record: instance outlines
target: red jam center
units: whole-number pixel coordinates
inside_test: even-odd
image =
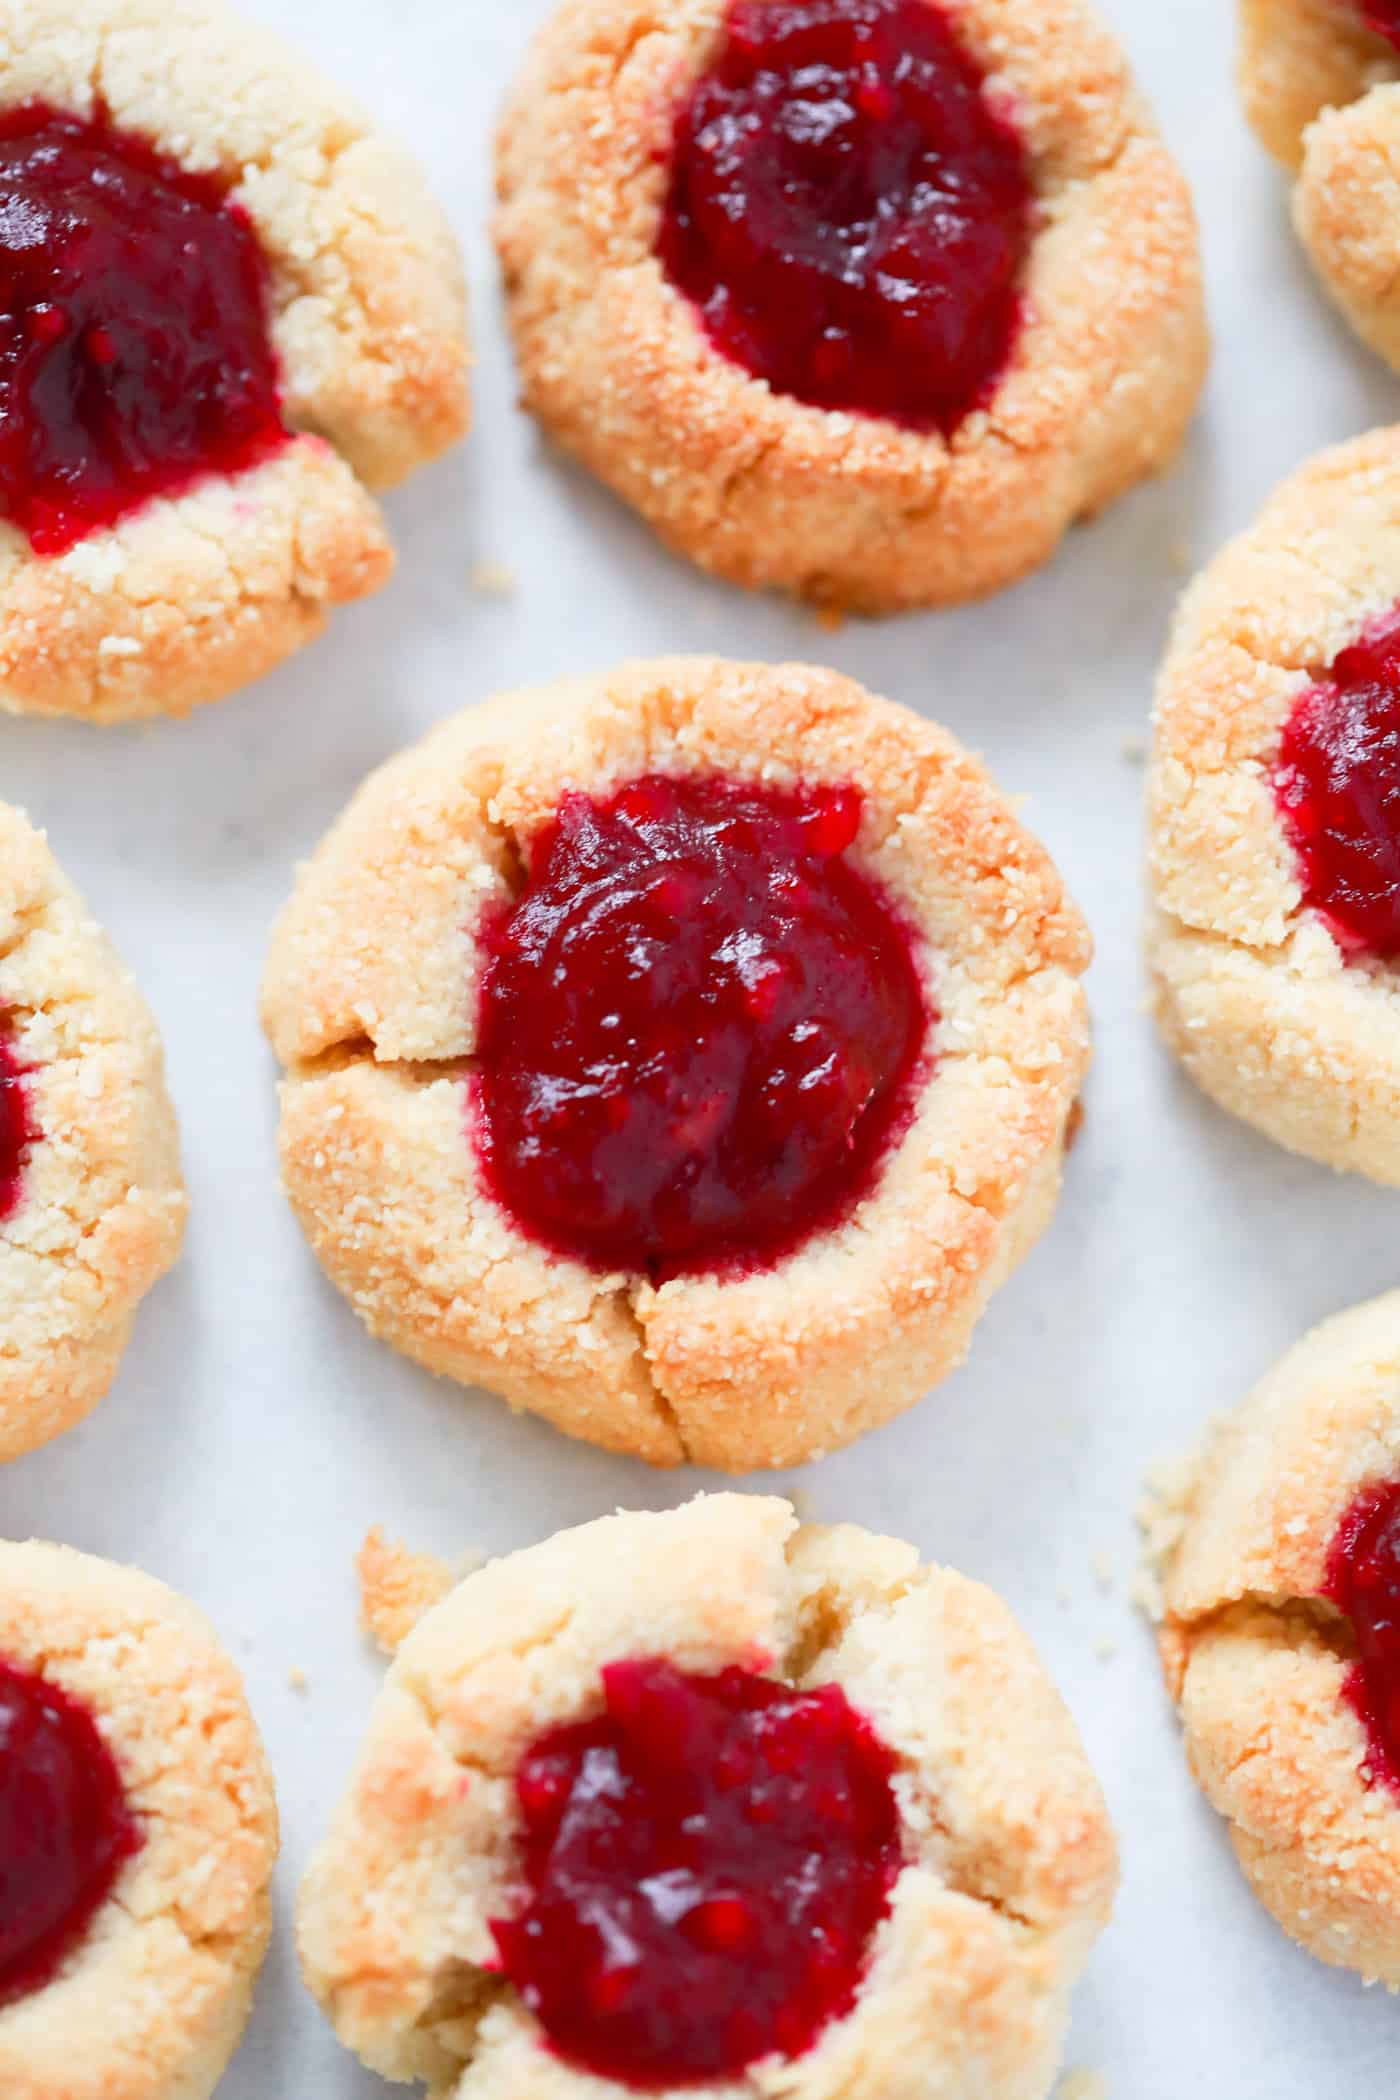
[[[1025,152],[1013,127],[989,104],[979,66],[961,44],[948,14],[929,0],[736,0],[718,54],[679,114],[658,254],[673,283],[698,306],[713,344],[777,391],[822,407],[880,415],[915,429],[951,432],[972,409],[988,401],[1008,362],[1021,316],[1020,280],[1032,232],[1032,194]]]
[[[648,776],[599,802],[571,792],[533,846],[524,894],[486,926],[475,1087],[476,1138],[487,1185],[521,1228],[551,1248],[600,1268],[661,1276],[766,1266],[841,1219],[870,1188],[913,1107],[929,1020],[909,933],[879,888],[845,857],[860,824],[861,796],[853,787],[781,789],[714,776]]]
[[[1400,1794],[1400,1485],[1399,1481],[1367,1491],[1356,1500],[1337,1531],[1329,1558],[1326,1593],[1350,1621],[1357,1644],[1357,1660],[1348,1673],[1343,1694],[1365,1724],[1369,1751],[1362,1771],[1369,1784],[1383,1784]]]
[[[178,494],[207,473],[234,473],[266,457],[283,442],[275,358],[267,328],[267,268],[251,224],[216,176],[190,174],[147,144],[100,119],[80,119],[35,103],[0,116],[0,508],[41,555],[55,555],[153,497]]]
[[[1345,955],[1391,961],[1400,958],[1400,610],[1398,606],[1338,655],[1322,680],[1302,695],[1285,727],[1275,777],[1276,800],[1285,833],[1296,854],[1304,901],[1321,915]]]
[[[1400,0],[1367,0],[1360,10],[1368,27],[1395,45],[1400,46]]]
[[[0,1223],[10,1216],[19,1204],[28,1152],[36,1134],[32,1124],[25,1078],[3,1033],[3,1016],[0,1016]]]
[[[0,1661],[0,2004],[32,1992],[48,1983],[85,1934],[95,1914],[111,1892],[122,1864],[140,1848],[141,1838],[113,1759],[88,1712],[43,1678]]]
[[[629,1661],[604,1669],[605,1712],[596,1720],[554,1730],[531,1747],[516,1775],[527,1901],[516,1918],[492,1923],[503,1970],[538,2019],[556,2054],[602,2076],[649,2089],[735,2077],[760,2057],[798,2055],[855,2002],[874,1928],[885,1915],[901,1862],[893,1757],[835,1684],[804,1693],[734,1667],[716,1676],[685,1675],[665,1661]]]

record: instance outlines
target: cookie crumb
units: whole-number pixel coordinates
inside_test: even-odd
[[[1095,1585],[1101,1594],[1108,1595],[1113,1592],[1115,1585],[1115,1570],[1112,1557],[1107,1550],[1100,1549],[1092,1556],[1090,1565]]]
[[[1113,1660],[1118,1654],[1118,1643],[1110,1637],[1104,1636],[1096,1640],[1094,1644],[1094,1653],[1097,1660],[1101,1663],[1105,1664]]]
[[[501,598],[512,596],[518,583],[514,571],[504,564],[491,560],[483,559],[474,563],[469,572],[469,580],[472,590],[480,595]]]
[[[1198,1459],[1194,1456],[1161,1462],[1149,1472],[1135,1514],[1142,1537],[1142,1560],[1129,1592],[1132,1601],[1154,1624],[1161,1624],[1165,1614],[1164,1593],[1167,1570],[1188,1522]]]
[[[817,624],[824,632],[839,633],[847,623],[847,615],[836,606],[823,605],[816,608],[814,616]]]
[[[1108,2100],[1108,2088],[1103,2075],[1097,2071],[1083,2067],[1076,2067],[1066,2072],[1057,2091],[1056,2100]]]
[[[305,1670],[298,1666],[294,1666],[288,1670],[287,1677],[288,1686],[295,1692],[304,1695],[309,1689],[309,1681]]]
[[[382,1652],[392,1656],[421,1617],[456,1585],[458,1577],[451,1565],[436,1556],[411,1552],[404,1544],[387,1540],[381,1527],[375,1526],[367,1534],[356,1560],[360,1586],[362,1623]]]

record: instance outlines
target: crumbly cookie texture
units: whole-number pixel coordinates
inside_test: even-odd
[[[18,811],[0,803],[0,1024],[25,1080],[38,1137],[25,1168],[21,1201],[0,1224],[0,1460],[31,1450],[79,1422],[105,1394],[116,1372],[140,1299],[177,1258],[187,1212],[175,1125],[156,1025],[135,986],[38,833]]]
[[[1394,1292],[1329,1319],[1304,1337],[1206,1441],[1176,1499],[1174,1534],[1158,1535],[1164,1581],[1159,1638],[1168,1684],[1181,1712],[1190,1767],[1214,1807],[1226,1818],[1235,1851],[1258,1896],[1288,1933],[1317,1957],[1400,1989],[1400,1801],[1383,1786],[1367,1786],[1360,1771],[1368,1750],[1363,1723],[1341,1694],[1351,1652],[1347,1623],[1325,1596],[1327,1560],[1336,1529],[1362,1489],[1400,1476],[1400,1292]]]
[[[199,1611],[148,1575],[56,1545],[0,1542],[0,1658],[42,1674],[90,1710],[116,1762],[144,1839],[79,1947],[51,1983],[0,2009],[0,2089],[8,2100],[208,2100],[242,2034],[270,1929],[270,1884],[278,1843],[272,1781],[237,1671]]]
[[[195,171],[222,171],[253,222],[271,269],[272,337],[282,366],[285,421],[297,436],[269,461],[235,478],[209,478],[178,498],[154,502],[54,559],[37,559],[20,531],[0,521],[0,708],[106,722],[186,712],[255,678],[321,631],[332,607],[380,587],[394,558],[372,490],[391,485],[448,447],[467,427],[467,354],[462,269],[453,236],[410,159],[376,132],[351,98],[329,84],[276,36],[241,20],[216,0],[0,0],[0,105],[41,101],[87,116],[97,108]]]
[[[1294,860],[1275,811],[1272,767],[1285,723],[1299,696],[1371,620],[1400,600],[1400,428],[1379,430],[1317,456],[1280,485],[1255,523],[1210,564],[1182,601],[1160,678],[1148,785],[1151,912],[1147,941],[1156,1015],[1166,1038],[1199,1085],[1221,1105],[1292,1150],[1392,1185],[1400,1184],[1400,989],[1390,968],[1349,966],[1322,921],[1303,906]]]
[[[374,1710],[361,1760],[302,1889],[298,1935],[305,1976],[344,2041],[386,2077],[426,2082],[433,2100],[556,2100],[625,2094],[612,2080],[582,2076],[544,2050],[532,2018],[497,1975],[487,1920],[511,1907],[514,1844],[512,1770],[543,1729],[597,1709],[601,1666],[633,1655],[663,1655],[687,1671],[760,1666],[797,1685],[837,1681],[895,1752],[907,1854],[858,2004],[798,2060],[763,2064],[712,2093],[786,2100],[927,2100],[1044,2100],[1062,2048],[1068,1993],[1110,1908],[1117,1867],[1107,1813],[1069,1717],[1012,1617],[994,1594],[946,1569],[920,1566],[914,1548],[850,1527],[802,1527],[786,1502],[721,1494],[666,1514],[622,1514],[567,1532],[476,1572],[424,1617],[402,1646]]]
[[[1240,0],[1239,82],[1247,119],[1267,150],[1296,175],[1292,211],[1297,231],[1328,293],[1364,341],[1400,370],[1400,51],[1368,28],[1351,0]]]
[[[377,1525],[368,1532],[357,1557],[362,1624],[384,1654],[392,1656],[421,1617],[454,1587],[456,1577],[448,1563],[437,1556],[413,1552],[401,1542],[390,1541]]]
[[[318,850],[276,930],[262,994],[265,1026],[283,1066],[281,1149],[285,1187],[320,1259],[370,1328],[435,1371],[495,1390],[574,1435],[665,1465],[688,1459],[730,1470],[792,1463],[838,1446],[900,1411],[961,1360],[985,1302],[1048,1223],[1058,1192],[1067,1118],[1087,1065],[1086,931],[1045,852],[1023,831],[980,767],[941,729],[825,670],[693,659],[658,661],[487,702],[455,718],[371,777]],[[776,780],[853,781],[867,797],[857,856],[902,906],[927,944],[938,1062],[876,1187],[847,1222],[767,1271],[736,1279],[680,1278],[661,1284],[594,1272],[529,1243],[483,1189],[467,1126],[464,1080],[475,1043],[476,926],[485,907],[509,896],[530,842],[569,785],[595,792],[643,772],[709,769]]]
[[[712,347],[688,301],[670,285],[655,254],[674,112],[720,34],[726,0],[672,0],[660,14],[644,0],[567,0],[538,36],[510,98],[499,134],[497,238],[526,403],[551,435],[638,510],[669,546],[744,587],[775,586],[825,606],[874,613],[969,599],[1007,584],[1046,560],[1069,527],[1174,458],[1203,380],[1207,356],[1195,223],[1187,189],[1131,80],[1122,51],[1081,0],[960,0],[958,29],[987,71],[989,91],[1015,110],[1040,204],[1019,344],[989,408],[971,413],[951,440],[909,431],[883,419],[821,410],[776,392]]]

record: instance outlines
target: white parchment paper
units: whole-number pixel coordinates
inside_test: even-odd
[[[165,1031],[194,1207],[186,1260],[148,1304],[116,1390],[85,1428],[0,1475],[0,1534],[48,1536],[146,1566],[199,1600],[240,1657],[277,1772],[286,1829],[276,1938],[251,2031],[220,2100],[365,2100],[386,2090],[341,2052],[296,1980],[289,1926],[294,1885],[349,1765],[380,1671],[357,1631],[352,1555],[372,1520],[429,1549],[503,1551],[620,1505],[664,1507],[708,1483],[613,1460],[428,1378],[369,1341],[317,1272],[275,1185],[273,1073],[253,1016],[266,929],[303,857],[367,769],[445,714],[493,690],[638,655],[685,649],[824,659],[945,722],[986,756],[1058,857],[1096,932],[1097,1060],[1063,1204],[1051,1235],[989,1311],[967,1368],[905,1420],[789,1480],[811,1515],[885,1528],[1000,1588],[1032,1631],[1083,1727],[1122,1835],[1125,1891],[1079,2000],[1070,2061],[1102,2071],[1112,2100],[1351,2100],[1394,2088],[1400,2007],[1295,1952],[1256,1906],[1186,1773],[1146,1635],[1125,1598],[1136,1549],[1131,1511],[1148,1461],[1181,1447],[1315,1319],[1398,1280],[1400,1200],[1286,1157],[1210,1110],[1172,1070],[1144,1022],[1138,953],[1141,757],[1154,664],[1184,573],[1248,520],[1271,485],[1308,451],[1400,414],[1400,386],[1352,342],[1318,297],[1286,224],[1284,184],[1244,131],[1230,86],[1232,9],[1222,0],[1105,0],[1194,182],[1204,229],[1218,355],[1205,408],[1177,470],[1076,535],[1050,570],[984,608],[826,633],[804,612],[745,598],[674,563],[611,499],[546,455],[516,405],[486,235],[491,121],[506,80],[547,0],[249,0],[355,88],[422,155],[467,247],[479,351],[476,427],[466,448],[389,500],[402,566],[394,585],[281,672],[188,723],[128,732],[0,722],[0,793],[30,809],[136,969]],[[514,572],[508,597],[472,587],[483,561]]]

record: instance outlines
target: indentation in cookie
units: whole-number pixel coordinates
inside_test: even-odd
[[[22,1198],[25,1168],[30,1149],[37,1135],[32,1117],[27,1080],[4,1033],[4,1015],[0,1011],[0,1223],[13,1214]]]
[[[485,925],[476,1069],[471,1080],[474,1134],[487,1186],[522,1232],[595,1268],[662,1277],[766,1268],[845,1217],[874,1184],[889,1149],[907,1126],[927,1063],[932,1020],[910,932],[884,892],[847,857],[861,824],[861,794],[852,786],[780,788],[709,775],[650,774],[599,800],[573,791],[532,845],[522,894]]]
[[[42,1676],[0,1660],[0,2005],[43,1988],[82,1940],[125,1864],[144,1842],[114,1760],[88,1710]]]
[[[277,362],[269,334],[268,268],[251,222],[216,175],[189,172],[139,137],[115,127],[102,115],[84,119],[35,102],[0,116],[0,508],[40,555],[55,555],[155,497],[177,495],[207,474],[233,474],[268,458],[288,437],[280,412]]]
[[[553,1729],[532,1746],[516,1772],[524,1901],[516,1915],[492,1925],[503,1968],[560,2056],[604,2077],[652,2089],[736,2077],[762,2056],[798,2056],[853,2005],[901,1864],[900,1820],[892,1785],[895,1759],[834,1682],[804,1692],[736,1667],[708,1677],[683,1673],[665,1660],[630,1660],[603,1670],[604,1710],[596,1719]]]
[[[1285,726],[1275,773],[1276,802],[1284,829],[1296,856],[1304,901],[1321,916],[1346,956],[1392,961],[1400,956],[1400,606],[1396,606],[1340,654],[1297,702]]]
[[[1369,1746],[1362,1774],[1370,1785],[1383,1785],[1400,1795],[1400,1480],[1368,1489],[1355,1500],[1339,1527],[1329,1554],[1326,1594],[1347,1617],[1356,1642],[1356,1658],[1345,1678],[1344,1695],[1364,1724]]]
[[[717,54],[679,114],[658,253],[671,279],[699,308],[709,337],[721,351],[781,392],[816,405],[884,416],[914,429],[952,432],[974,407],[985,404],[1009,360],[1020,322],[1022,272],[1032,233],[1033,197],[1025,152],[1013,125],[989,102],[981,70],[942,8],[916,0],[737,0]]]

